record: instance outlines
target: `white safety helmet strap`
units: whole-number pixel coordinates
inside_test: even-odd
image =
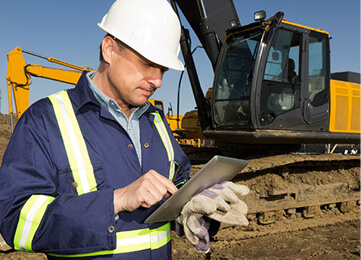
[[[106,32],[123,42],[144,57],[152,62],[165,67],[177,70],[184,70],[184,66],[178,58],[180,47],[180,35],[181,29],[178,17],[170,5],[166,0],[116,0],[113,4],[98,26]]]

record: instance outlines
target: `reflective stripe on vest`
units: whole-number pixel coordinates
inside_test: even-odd
[[[166,128],[163,121],[161,116],[158,111],[157,111],[150,113],[154,115],[154,123],[160,136],[165,148],[167,152],[168,159],[170,163],[169,175],[169,179],[173,182],[175,169],[174,154],[173,146],[172,144]]]
[[[27,201],[24,205],[20,212],[20,216],[15,233],[14,240],[14,250],[21,250],[31,252],[33,252],[32,247],[32,241],[34,237],[35,233],[38,228],[43,217],[46,209],[49,204],[54,200],[54,197],[43,195],[32,195]]]
[[[59,127],[63,141],[70,166],[76,186],[76,188],[78,195],[82,195],[82,194],[97,190],[97,186],[93,170],[93,167],[90,160],[86,145],[77,120],[69,97],[66,91],[62,91],[53,95],[49,96],[49,98],[53,106],[55,114]]]
[[[171,239],[170,227],[170,223],[168,223],[156,229],[148,229],[150,228],[129,231],[117,232],[117,244],[116,249],[112,250],[97,251],[97,252],[81,254],[68,255],[48,254],[50,255],[60,257],[79,257],[96,256],[105,255],[126,253],[139,251],[149,249],[153,250],[161,247],[167,244]]]

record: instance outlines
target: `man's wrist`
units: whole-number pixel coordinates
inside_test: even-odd
[[[119,212],[124,211],[124,207],[122,201],[122,196],[124,188],[121,188],[114,190],[113,195],[114,210],[114,214],[118,214]]]

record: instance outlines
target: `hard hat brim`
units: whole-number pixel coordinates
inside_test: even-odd
[[[169,54],[164,51],[161,53],[157,53],[156,51],[150,52],[145,50],[150,47],[140,44],[142,43],[135,44],[134,42],[132,43],[128,43],[127,39],[120,39],[116,37],[119,40],[125,44],[128,48],[133,50],[146,59],[154,63],[164,67],[180,71],[184,71],[184,66],[182,62],[173,54]],[[98,27],[114,37],[113,35],[114,35],[109,28],[105,28],[99,23],[98,22]],[[147,53],[147,55],[142,55],[142,53]],[[129,46],[132,45],[132,47]]]

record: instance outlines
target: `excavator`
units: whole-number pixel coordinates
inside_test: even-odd
[[[32,76],[44,78],[70,84],[76,84],[83,71],[89,71],[94,70],[88,67],[81,67],[51,57],[47,57],[25,50],[20,47],[15,47],[7,56],[7,60],[8,69],[6,77],[7,83],[8,94],[9,114],[12,115],[14,114],[12,101],[14,97],[17,118],[20,118],[21,116],[29,106],[29,92],[32,81]],[[43,66],[38,64],[27,64],[24,58],[23,53],[31,55],[68,68],[68,69]]]
[[[251,188],[251,193],[244,199],[249,207],[249,216],[262,224],[273,223],[279,216],[286,217],[300,213],[304,218],[312,217],[322,209],[336,208],[345,213],[360,204],[360,187],[359,182],[360,160],[359,155],[345,155],[337,153],[337,146],[346,145],[353,148],[353,154],[358,152],[360,141],[360,74],[349,72],[331,73],[330,64],[330,35],[326,31],[294,23],[284,19],[284,12],[278,12],[267,20],[265,11],[254,12],[255,23],[242,26],[232,0],[219,1],[215,0],[170,0],[172,7],[181,18],[181,12],[192,28],[205,51],[213,68],[214,74],[213,87],[204,95],[193,58],[189,30],[182,24],[181,48],[197,109],[188,117],[186,113],[183,118],[178,140],[182,140],[182,132],[191,127],[205,146],[190,145],[186,142],[180,142],[190,158],[196,160],[208,151],[218,154],[249,159],[249,166],[234,181],[244,183]],[[321,152],[309,152],[312,145],[319,148]],[[183,135],[185,140],[193,138],[188,132]]]
[[[198,110],[199,120],[204,136],[223,143],[234,144],[289,144],[312,143],[351,143],[358,144],[360,139],[360,84],[342,80],[348,77],[359,82],[359,74],[347,72],[334,74],[337,79],[330,79],[330,35],[325,31],[296,24],[283,19],[284,14],[279,12],[266,21],[264,11],[255,13],[256,22],[245,26],[241,26],[232,1],[201,0],[197,1],[179,1],[175,0],[170,2],[177,11],[177,4],[197,35],[209,58],[215,73],[211,99],[205,97],[201,88],[190,50],[188,31],[183,26],[182,50]]]

